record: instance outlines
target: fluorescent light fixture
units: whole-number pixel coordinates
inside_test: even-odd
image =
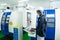
[[[30,0],[19,0],[18,2],[28,1]]]
[[[1,3],[3,4],[0,4],[0,5],[4,6],[2,5],[8,5],[5,3]]]

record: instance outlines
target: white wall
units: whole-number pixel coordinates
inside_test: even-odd
[[[32,0],[28,2],[28,3],[36,8],[40,7],[40,6],[45,8],[49,8],[50,6],[50,2],[48,1],[44,1],[36,0]]]
[[[50,4],[50,8],[60,8],[60,1],[51,1]]]
[[[60,17],[59,19],[60,15],[60,8],[58,9],[56,9],[56,15],[55,13],[56,20],[55,18],[56,22],[55,27],[56,25],[55,29],[56,27],[55,32],[55,40],[60,40]]]
[[[55,1],[55,7],[60,8],[60,1]]]
[[[50,4],[53,2],[47,0],[47,1],[40,0],[42,1],[38,0],[29,0],[29,2],[28,3],[36,8],[41,6],[42,7],[46,9],[47,8],[51,8],[52,5],[53,5],[54,8],[60,8],[60,1],[56,0],[54,0],[55,4]]]

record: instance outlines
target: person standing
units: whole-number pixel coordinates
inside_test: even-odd
[[[37,27],[37,40],[44,40],[46,33],[45,35],[46,31],[47,26],[46,28],[47,23],[45,15],[44,16],[42,10],[37,10],[38,17],[38,21],[37,24],[38,22]]]

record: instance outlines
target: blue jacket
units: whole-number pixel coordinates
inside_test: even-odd
[[[45,35],[47,22],[46,19],[47,18],[43,15],[38,18],[37,27],[37,35],[41,36],[42,37],[46,36]]]

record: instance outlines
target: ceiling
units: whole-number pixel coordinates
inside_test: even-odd
[[[16,2],[19,0],[0,0],[0,3],[5,3],[13,5],[18,3]]]
[[[55,4],[59,7],[60,7],[60,6],[57,5],[58,4],[60,4],[60,1],[60,0],[29,0],[28,3],[35,7],[37,7],[41,6],[47,8],[48,8],[50,7],[50,3],[51,1],[59,1],[59,3],[57,2],[56,2],[57,4]],[[17,2],[21,0],[0,0],[0,4],[6,3],[12,6],[14,6],[18,4],[19,3]],[[43,3],[45,4],[42,4]]]
[[[16,5],[17,4],[19,0],[0,0],[0,5],[2,3],[6,3],[12,5]],[[38,1],[36,2],[41,1],[60,1],[58,0],[29,0],[29,2],[32,1]]]

